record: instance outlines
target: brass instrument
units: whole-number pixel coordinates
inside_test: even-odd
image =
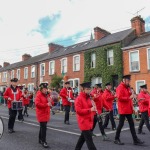
[[[134,106],[135,105],[137,105],[137,96],[135,92],[131,87],[130,90],[132,94],[133,98],[132,98]]]

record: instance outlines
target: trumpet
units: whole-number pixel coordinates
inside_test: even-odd
[[[132,89],[134,88],[130,88],[130,90],[132,94],[133,98],[132,97],[133,103],[134,104],[136,105],[137,103],[137,96],[134,90]]]

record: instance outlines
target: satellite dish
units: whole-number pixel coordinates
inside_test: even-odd
[[[2,138],[4,131],[4,125],[3,120],[0,116],[0,140]]]

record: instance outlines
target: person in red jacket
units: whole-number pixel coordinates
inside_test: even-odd
[[[4,93],[4,97],[7,101],[7,105],[9,110],[9,114],[8,127],[8,132],[11,133],[16,132],[14,131],[14,127],[15,119],[17,114],[17,110],[12,110],[12,103],[14,100],[19,101],[20,101],[22,94],[20,90],[17,86],[17,83],[18,79],[16,78],[14,78],[10,80],[11,82],[10,88],[9,86]]]
[[[138,134],[144,134],[146,133],[142,132],[142,130],[144,123],[145,123],[148,130],[150,131],[150,126],[149,122],[148,109],[150,100],[150,96],[147,91],[147,86],[146,84],[139,87],[141,88],[139,95],[138,93],[138,99],[139,109],[141,113],[141,119],[138,129]]]
[[[106,115],[103,127],[106,128],[107,128],[109,122],[109,118],[110,119],[112,127],[112,130],[116,130],[116,126],[113,115],[113,104],[115,97],[115,95],[111,92],[112,86],[110,82],[108,83],[106,83],[106,88],[104,92],[102,98],[103,96],[103,102],[105,105],[104,106],[107,112],[108,110],[110,113]]]
[[[65,86],[62,90],[61,88],[60,95],[61,99],[62,97],[62,103],[65,110],[65,114],[64,123],[68,125],[70,125],[69,120],[69,115],[71,103],[71,102],[68,100],[73,99],[73,94],[72,90],[70,86],[70,82],[68,80],[66,83],[65,81]]]
[[[133,104],[132,100],[135,96],[135,95],[131,93],[130,86],[129,87],[130,79],[130,75],[125,75],[124,77],[123,75],[123,80],[119,85],[116,90],[116,92],[118,100],[118,110],[120,115],[119,119],[119,123],[116,131],[115,139],[114,143],[119,145],[123,145],[125,144],[120,141],[120,136],[121,130],[124,124],[125,118],[127,118],[130,128],[131,133],[133,138],[133,144],[138,145],[142,145],[144,142],[139,139],[136,134],[134,123],[132,116],[133,110]]]
[[[39,138],[39,142],[44,148],[48,148],[49,147],[46,141],[46,135],[47,123],[50,119],[50,111],[51,101],[50,103],[47,95],[47,93],[48,83],[41,83],[39,86],[40,90],[37,93],[35,99],[36,113],[37,119],[40,124]]]
[[[103,94],[101,83],[94,85],[98,88],[95,89],[97,90],[93,89],[90,94],[94,101],[95,102],[98,113],[99,114],[103,113],[102,112],[103,104],[102,94]],[[106,136],[103,126],[103,122],[101,121],[100,123],[97,117],[97,114],[95,113],[93,122],[93,126],[92,131],[93,131],[98,121],[99,128],[100,130],[104,141],[110,139]],[[97,136],[95,135],[93,134],[93,136]]]
[[[96,148],[93,142],[92,135],[93,122],[94,115],[93,111],[94,113],[96,110],[94,106],[92,106],[91,100],[90,98],[91,82],[88,82],[80,84],[81,88],[81,91],[79,95],[76,99],[75,101],[75,105],[77,116],[77,120],[80,131],[81,129],[81,134],[76,145],[75,150],[81,150],[82,147],[85,141],[86,141],[87,146],[89,150],[96,150]]]

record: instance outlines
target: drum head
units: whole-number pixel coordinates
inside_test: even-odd
[[[2,138],[4,130],[4,124],[2,118],[0,116],[0,140]]]

